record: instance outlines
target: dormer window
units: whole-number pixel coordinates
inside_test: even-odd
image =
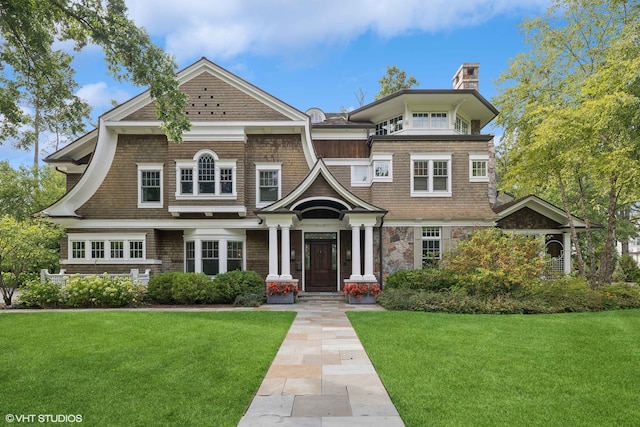
[[[392,134],[399,131],[403,129],[403,116],[401,115],[396,117],[395,117],[376,124],[376,135],[383,135]]]
[[[446,112],[416,112],[412,114],[413,120],[413,128],[420,128],[427,129],[425,128],[438,129],[445,129],[449,128]]]

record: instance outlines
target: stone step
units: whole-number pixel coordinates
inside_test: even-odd
[[[344,301],[344,294],[341,292],[300,292],[298,295],[298,300],[302,302],[315,301]]]

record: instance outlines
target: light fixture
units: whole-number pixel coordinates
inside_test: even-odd
[[[352,257],[350,248],[349,250],[348,248],[346,251],[346,259],[347,261],[351,261]]]
[[[291,248],[290,253],[290,259],[291,261],[295,261],[296,257],[296,252],[295,248]]]

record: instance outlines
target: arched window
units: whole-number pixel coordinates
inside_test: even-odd
[[[202,150],[195,154],[191,160],[176,160],[176,198],[183,199],[205,198],[209,199],[222,198],[236,198],[236,192],[235,178],[236,170],[236,160],[229,160],[219,159],[215,152],[208,150]]]
[[[208,154],[203,154],[198,160],[198,172],[199,194],[215,194],[215,161],[212,155]]]

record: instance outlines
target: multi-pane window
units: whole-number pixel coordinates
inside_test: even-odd
[[[233,169],[229,168],[220,169],[220,194],[233,194]]]
[[[243,242],[229,241],[231,242],[227,242],[227,271],[242,270],[243,266]]]
[[[469,123],[460,117],[456,117],[455,128],[455,130],[461,134],[467,134],[471,133],[469,132],[470,126],[469,128]]]
[[[433,155],[425,154],[412,156],[411,171],[412,177],[411,186],[411,195],[415,197],[439,197],[451,195],[451,155],[435,154]]]
[[[196,257],[195,248],[195,241],[187,241],[185,244],[185,272],[195,272],[195,261]]]
[[[145,242],[143,234],[132,234],[110,235],[99,233],[92,233],[88,234],[78,233],[69,237],[69,249],[71,259],[75,259],[93,261],[99,260],[102,262],[113,262],[120,263],[132,260],[145,260]]]
[[[448,128],[447,117],[447,113],[431,113],[431,121],[430,125],[431,128],[440,129],[444,129]]]
[[[429,113],[413,113],[413,127],[416,128],[428,128],[429,126]]]
[[[130,241],[129,244],[129,255],[131,259],[140,259],[144,258],[144,248],[143,241]]]
[[[438,262],[441,257],[441,227],[423,227],[422,232],[422,261],[423,267],[430,266]]]
[[[160,194],[161,190],[160,177],[160,171],[141,171],[142,177],[141,175],[142,203],[149,202],[160,202]]]
[[[163,164],[138,163],[138,208],[157,208],[162,207],[162,201],[163,175],[162,170]]]
[[[215,161],[212,155],[208,154],[205,154],[199,157],[198,164],[198,176],[199,194],[215,194]]]
[[[385,135],[394,133],[399,131],[403,129],[403,116],[402,115],[383,121],[376,124],[376,135]]]
[[[110,244],[110,257],[113,259],[120,259],[124,258],[124,242],[122,241],[111,241]]]
[[[489,156],[486,154],[469,154],[469,181],[474,182],[489,182],[488,164]]]
[[[425,128],[442,129],[446,129],[449,127],[447,119],[447,113],[445,112],[432,113],[422,112],[416,112],[412,113],[413,123],[413,128]]]
[[[220,196],[226,197],[235,195],[234,181],[236,160],[219,160],[217,156],[213,152],[206,150],[195,155],[193,160],[177,160],[176,165],[177,189],[176,198],[214,198]]]
[[[259,198],[258,202],[272,202],[278,200],[279,184],[279,170],[263,170],[259,172]]]
[[[85,242],[83,241],[73,241],[71,244],[72,250],[71,257],[74,259],[84,259],[85,257]]]
[[[201,241],[202,247],[201,255],[202,263],[202,272],[208,275],[217,275],[219,272],[219,258],[218,241]]]
[[[429,191],[429,160],[421,160],[419,161],[414,161],[413,165],[414,165],[413,181],[414,183],[414,191]]]
[[[103,241],[92,241],[91,244],[91,258],[94,259],[101,259],[105,258],[105,242]]]
[[[193,169],[180,169],[180,190],[181,194],[193,194]]]

